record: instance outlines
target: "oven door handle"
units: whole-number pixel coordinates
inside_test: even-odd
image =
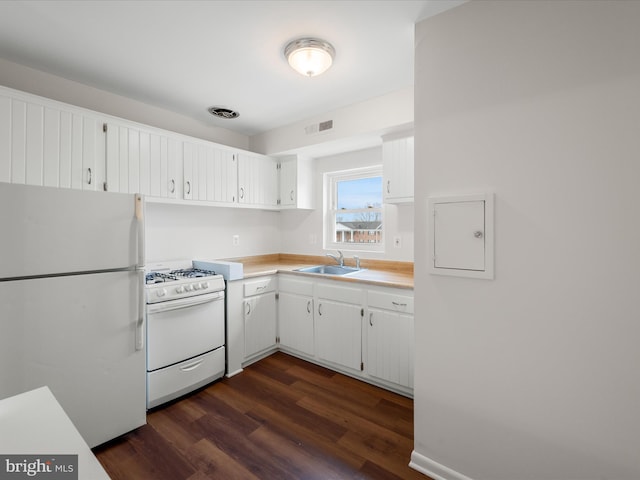
[[[150,314],[175,310],[203,304],[214,301],[224,299],[224,292],[220,291],[221,292],[214,292],[207,294],[191,297],[147,305],[147,313]]]

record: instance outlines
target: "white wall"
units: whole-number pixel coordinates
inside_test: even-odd
[[[640,186],[640,60],[640,2],[612,1],[503,2],[490,0],[468,3],[416,25],[416,56],[416,184],[425,182],[427,189],[416,188],[416,245],[426,245],[426,199],[430,195],[489,190],[496,193],[495,281],[430,276],[425,269],[430,257],[424,249],[416,248],[416,289],[415,461],[441,478],[503,480],[640,479],[640,302]]]
[[[250,150],[269,155],[274,155],[293,151],[315,157],[335,154],[346,151],[370,147],[378,143],[380,135],[411,126],[413,121],[413,88],[409,87],[321,115],[287,125],[261,134],[250,137]],[[333,129],[308,135],[304,128],[333,119]]]
[[[232,131],[199,122],[189,117],[73,81],[8,61],[0,57],[0,84],[15,89],[107,114],[163,129],[211,141],[225,145],[247,150],[249,143],[249,137]]]
[[[323,174],[327,172],[338,171],[382,164],[382,147],[372,148],[319,158],[310,160],[314,162],[315,198],[316,209],[312,211],[297,210],[293,211],[283,211],[281,215],[282,251],[287,253],[317,255],[323,255],[329,251],[323,249]],[[386,205],[384,209],[385,234],[387,238],[385,253],[347,251],[343,250],[346,257],[350,258],[355,254],[363,258],[380,259],[413,262],[413,205],[402,206]],[[395,236],[400,236],[402,247],[394,248],[389,241]]]
[[[309,159],[313,164],[317,208],[313,210],[287,210],[279,212],[237,208],[212,207],[149,203],[146,210],[146,255],[148,263],[199,258],[229,258],[277,253],[287,253],[313,255],[324,255],[323,240],[322,176],[324,172],[341,170],[381,164],[381,146],[317,159]],[[385,253],[345,252],[347,259],[356,254],[364,259],[371,258],[413,262],[413,220],[414,210],[412,205],[400,206],[385,206],[386,235],[390,239],[400,235],[402,243],[401,249],[388,244]],[[233,245],[233,235],[240,235],[240,245]],[[315,238],[315,243],[310,242],[311,237]]]
[[[146,258],[148,263],[177,260],[233,258],[247,256],[277,253],[281,253],[280,217],[278,212],[238,208],[210,207],[167,204],[147,204],[145,215],[146,235]],[[239,245],[233,245],[233,235],[239,235]]]

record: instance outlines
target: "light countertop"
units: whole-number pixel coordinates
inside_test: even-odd
[[[248,278],[279,273],[284,273],[319,279],[329,279],[343,282],[369,284],[396,288],[413,289],[414,285],[413,270],[413,264],[406,262],[376,261],[363,259],[361,263],[362,271],[344,276],[328,276],[294,271],[297,269],[322,264],[334,264],[332,260],[324,257],[280,254],[238,258],[228,260],[243,263],[244,279]],[[350,261],[345,261],[345,265],[352,266]]]

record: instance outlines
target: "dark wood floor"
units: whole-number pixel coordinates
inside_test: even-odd
[[[235,479],[319,479],[429,479],[408,467],[413,446],[413,401],[409,399],[281,353],[277,353],[248,367],[241,374],[217,382],[181,400],[149,412],[147,425],[95,449],[95,454],[113,480],[126,479],[172,480]]]

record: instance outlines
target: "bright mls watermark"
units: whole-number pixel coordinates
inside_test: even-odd
[[[44,479],[51,480],[78,480],[78,454],[48,455],[4,455],[0,454],[0,480]]]

